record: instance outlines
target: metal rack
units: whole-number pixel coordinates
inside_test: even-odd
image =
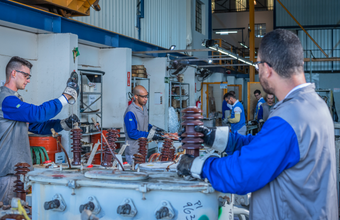
[[[97,115],[100,119],[100,124],[102,127],[103,121],[102,117],[103,107],[102,95],[103,89],[103,80],[102,80],[105,73],[105,72],[97,70],[77,69],[80,73],[81,90],[80,97],[80,114],[83,115],[89,115],[93,114]],[[83,77],[86,76],[89,81],[92,82],[96,83],[100,83],[100,92],[84,92],[84,88]],[[94,95],[98,96],[95,101],[88,105],[88,104],[84,102],[84,97],[87,96],[91,96],[89,95]],[[97,112],[92,110],[91,106],[98,101],[99,101],[100,99],[100,111]],[[88,136],[96,134],[98,134],[101,132],[91,132],[89,133],[85,133],[81,136]],[[93,111],[91,112],[83,112],[87,110]]]
[[[147,80],[148,82],[148,86],[147,91],[149,95],[150,98],[150,80],[149,78],[133,77],[132,78],[132,82],[134,86],[132,87],[131,85],[131,92],[133,95],[132,91],[133,89],[136,85],[136,80]],[[147,105],[148,115],[149,117],[149,113],[150,109],[149,111],[150,104],[150,100],[148,100]]]
[[[332,117],[333,119],[333,113],[334,115],[333,108],[333,98],[334,100],[333,94],[333,90],[331,89],[316,89],[315,91],[319,94],[321,98],[325,98],[328,100],[324,100],[326,103],[330,111]]]
[[[180,125],[182,122],[182,114],[181,110],[183,109],[182,106],[182,102],[183,100],[187,100],[189,105],[190,101],[190,85],[189,83],[185,83],[179,82],[170,81],[169,84],[169,92],[170,106],[172,106],[172,97],[179,97],[180,105],[180,107],[179,108],[175,108],[175,110],[179,111],[179,115],[180,115],[179,119]],[[178,94],[174,95],[172,93],[172,86],[175,85],[179,85],[179,93],[181,94],[177,95]],[[187,86],[187,89],[188,95],[182,95],[182,86]],[[187,99],[183,99],[183,97],[187,97]]]

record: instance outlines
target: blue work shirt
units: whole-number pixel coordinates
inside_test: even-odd
[[[258,115],[258,111],[260,110],[260,106],[264,103],[266,102],[262,96],[258,101],[256,106],[255,113],[255,120]]]

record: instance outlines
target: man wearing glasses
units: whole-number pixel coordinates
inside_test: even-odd
[[[225,133],[224,143],[208,136],[214,136],[219,133],[211,129],[204,132],[205,148],[212,146],[213,149],[228,152],[229,156],[223,158],[208,156],[193,158],[187,155],[183,155],[177,169],[178,175],[190,175],[197,178],[208,179],[215,189],[225,193],[246,194],[251,192],[250,211],[250,219],[338,219],[337,178],[337,172],[333,122],[328,107],[315,91],[314,84],[306,83],[304,72],[304,52],[299,38],[291,31],[278,29],[266,34],[261,41],[255,66],[259,73],[259,80],[264,91],[268,94],[274,94],[279,101],[272,109],[266,122],[259,133],[255,136],[249,135],[245,136],[237,133]]]
[[[13,192],[16,178],[14,168],[17,163],[28,163],[32,169],[32,164],[29,141],[28,135],[28,131],[38,134],[51,134],[51,128],[53,128],[58,132],[64,130],[70,130],[72,126],[72,122],[79,122],[77,115],[72,115],[68,118],[63,120],[49,120],[54,117],[61,111],[63,107],[69,103],[75,103],[79,92],[78,81],[78,76],[74,71],[67,83],[67,87],[63,93],[59,98],[48,101],[38,106],[24,102],[22,97],[17,90],[23,90],[30,81],[32,64],[28,61],[22,58],[16,56],[11,58],[6,67],[6,82],[4,86],[0,87],[0,101],[1,105],[0,112],[0,200],[6,204],[10,204],[11,198],[15,196]]]
[[[148,109],[147,111],[146,105],[148,98],[148,92],[143,86],[139,85],[133,88],[134,101],[127,108],[124,114],[124,121],[125,141],[129,144],[126,149],[125,154],[127,162],[131,165],[133,164],[133,155],[138,153],[139,146],[138,143],[138,139],[142,137],[147,138],[150,140],[163,140],[162,133],[163,130],[149,124]],[[148,132],[154,127],[155,132]]]

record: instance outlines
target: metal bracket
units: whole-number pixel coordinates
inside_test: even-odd
[[[76,180],[70,180],[67,184],[68,187],[72,189],[78,188],[78,185],[76,184]]]
[[[117,214],[118,214],[124,217],[134,217],[137,213],[138,212],[131,198],[125,198],[121,204],[117,209]]]
[[[56,211],[63,212],[66,208],[66,204],[64,200],[61,195],[62,194],[57,194],[53,196],[52,201],[49,202],[52,202],[54,200],[58,200],[59,202],[59,206],[55,208],[50,209],[51,210]],[[47,209],[45,208],[45,210],[49,210],[49,209]],[[45,206],[45,204],[43,205]]]
[[[90,210],[94,215],[98,214],[101,210],[101,208],[98,201],[95,196],[91,196],[89,197],[88,198],[88,202],[85,204],[80,206],[80,213],[82,213],[84,209]],[[89,207],[90,205],[91,207],[91,208]]]
[[[163,200],[159,206],[157,208],[155,212],[155,215],[156,219],[173,219],[175,217],[175,213],[173,208],[169,202],[165,200]]]

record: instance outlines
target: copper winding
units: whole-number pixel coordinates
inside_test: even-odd
[[[202,143],[203,143],[203,139],[199,138],[203,136],[203,134],[195,131],[194,128],[197,125],[203,125],[203,122],[199,120],[204,118],[201,114],[202,110],[198,108],[195,106],[190,106],[190,107],[183,109],[182,112],[185,115],[181,117],[184,121],[180,124],[186,127],[186,132],[181,135],[181,136],[185,138],[181,141],[183,144],[182,148],[186,150],[186,153],[192,155],[196,157],[199,156],[199,149],[203,148]]]
[[[172,142],[174,142],[170,139],[165,139],[163,145],[161,157],[161,159],[159,160],[164,161],[173,161],[174,159],[175,148],[172,146]]]
[[[25,176],[30,170],[28,167],[30,167],[30,165],[26,163],[18,163],[14,166],[16,167],[15,169],[16,173],[14,174],[17,178],[18,179],[14,181],[15,185],[15,190],[13,191],[17,193],[16,197],[20,198],[21,200],[26,201],[26,192],[24,189],[24,183],[20,181],[20,176],[23,175]]]
[[[135,159],[134,157],[135,164],[145,163],[146,161],[148,151],[147,146],[147,142],[148,142],[147,138],[143,138],[143,137],[138,139],[139,149],[139,153],[134,155]]]
[[[82,136],[82,130],[77,126],[71,130],[73,143],[72,144],[73,160],[72,165],[81,165],[81,154],[82,146],[81,142]]]
[[[161,155],[160,153],[156,153],[152,154],[149,158],[148,162],[154,162],[158,161]]]
[[[119,132],[119,131],[114,129],[111,129],[107,130],[107,141],[109,145],[108,147],[107,143],[104,143],[104,157],[102,162],[101,165],[105,167],[112,167],[113,164],[112,161],[113,156],[110,150],[115,151],[117,146],[115,142],[118,140]]]

